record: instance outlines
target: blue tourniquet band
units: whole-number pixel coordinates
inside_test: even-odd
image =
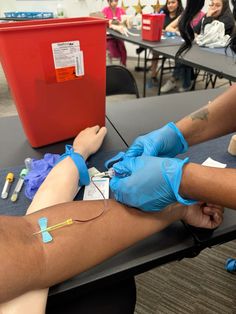
[[[78,170],[80,177],[79,184],[80,186],[87,185],[90,183],[90,179],[88,171],[84,158],[78,153],[76,153],[71,145],[66,145],[65,148],[65,153],[60,156],[59,162],[69,156],[72,159],[76,166]]]

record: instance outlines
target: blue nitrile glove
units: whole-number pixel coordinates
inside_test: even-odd
[[[188,158],[182,160],[175,158],[164,158],[148,156],[141,156],[139,157],[133,157],[124,159],[124,160],[113,165],[116,175],[110,180],[110,186],[115,196],[116,200],[127,205],[139,208],[145,211],[158,211],[177,201],[185,205],[190,205],[195,203],[195,201],[183,199],[178,193],[182,175],[182,167],[188,162]]]
[[[116,163],[123,160],[125,154],[124,152],[120,152],[118,153],[114,156],[108,160],[106,161],[105,162],[105,168],[108,169],[110,168]]]
[[[60,155],[56,154],[46,153],[43,158],[38,160],[34,159],[31,160],[30,165],[30,170],[24,179],[25,187],[25,193],[26,197],[32,200],[34,196],[43,182],[47,176],[48,174],[58,161],[60,157]]]
[[[231,273],[235,273],[236,271],[236,259],[230,258],[228,258],[225,265],[225,269],[229,272]]]
[[[127,151],[124,157],[135,157],[143,155],[151,156],[170,157],[174,157],[178,154],[186,152],[188,148],[188,145],[182,134],[173,122],[169,122],[168,124],[161,128],[151,132],[145,135],[137,137],[133,143]]]

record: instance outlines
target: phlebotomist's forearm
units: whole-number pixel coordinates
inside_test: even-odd
[[[210,167],[207,167],[193,163],[189,163],[184,166],[182,179],[179,192],[183,197],[191,199],[195,199],[203,201],[210,203],[222,205],[222,206],[236,209],[236,169],[222,169]]]
[[[184,118],[176,123],[177,127],[181,130],[186,140],[190,146],[198,143],[230,133],[236,131],[236,83],[224,93],[219,96],[214,100],[210,99],[208,104],[204,107]]]

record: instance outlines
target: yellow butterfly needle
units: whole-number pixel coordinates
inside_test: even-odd
[[[33,235],[40,234],[40,233],[52,231],[63,227],[67,225],[69,225],[73,224],[73,219],[70,218],[63,222],[50,226],[44,229],[41,229],[40,231],[33,233]]]

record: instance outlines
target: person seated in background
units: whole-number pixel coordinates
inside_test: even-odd
[[[176,35],[180,36],[178,25],[181,15],[173,21],[167,26],[165,30],[168,32],[172,32],[177,34]],[[200,11],[194,18],[191,23],[191,25],[193,28],[196,27],[196,26],[203,17],[204,15],[205,17],[205,13],[202,11]]]
[[[165,5],[161,8],[159,13],[163,13],[165,14],[165,18],[163,27],[164,31],[168,25],[178,17],[182,13],[183,9],[182,1],[180,0],[167,0]],[[157,52],[153,52],[153,58],[151,66],[151,82],[153,86],[157,86],[158,82],[157,76],[158,74],[158,59],[159,55]]]
[[[103,16],[109,20],[109,27],[122,33],[124,32],[124,28],[121,22],[121,16],[125,14],[125,10],[124,12],[123,8],[118,7],[118,0],[109,0],[107,1],[109,5],[102,10]],[[123,41],[122,40],[108,37],[107,40],[107,48],[109,56],[109,58],[119,58],[122,65],[126,66],[127,56],[127,52]]]
[[[162,93],[166,93],[176,88],[177,84],[177,81],[180,81],[180,86],[178,90],[180,92],[190,91],[193,86],[194,72],[193,68],[179,63],[176,63],[173,74],[169,80],[161,87],[161,91]],[[176,35],[180,36],[179,30],[178,26],[179,20],[181,16],[180,16],[172,22],[166,27],[166,31],[169,32],[176,33]],[[194,28],[199,22],[205,14],[203,11],[200,11],[194,18],[191,23],[191,26]]]
[[[225,34],[227,35],[231,35],[234,30],[235,26],[235,22],[234,19],[233,14],[230,9],[229,2],[228,0],[211,0],[209,4],[208,11],[193,28],[195,34],[199,34],[204,31],[205,26],[210,23],[211,23],[215,20],[216,20],[223,23],[225,27]]]
[[[234,18],[230,9],[228,0],[212,0],[209,4],[207,13],[202,16],[198,22],[193,20],[191,25],[195,34],[197,35],[203,32],[206,25],[213,22],[215,19],[223,23],[225,27],[225,34],[231,35],[233,31],[235,26]],[[178,79],[182,81],[182,86],[179,90],[180,92],[191,90],[193,83],[193,70],[191,67],[185,66],[178,64],[175,69],[171,78],[162,86],[161,91],[162,93],[166,93],[172,90],[176,87]],[[171,30],[171,27],[179,27],[177,22],[177,26],[175,22],[171,25],[169,30]]]
[[[212,228],[219,226],[223,218],[223,209],[217,206],[204,204],[186,205],[176,204],[163,208],[158,212],[147,212],[128,207],[114,200],[84,201],[72,201],[78,190],[78,183],[82,185],[87,184],[88,172],[84,161],[99,149],[106,134],[106,128],[96,126],[83,130],[75,139],[71,150],[62,156],[60,160],[48,175],[33,199],[25,217],[0,216],[0,228],[1,232],[0,243],[1,260],[0,277],[0,313],[8,314],[17,313],[28,313],[28,309],[36,309],[38,313],[44,313],[48,291],[48,287],[68,279],[94,266],[124,249],[154,233],[158,232],[175,221],[180,220],[197,227]],[[40,233],[39,222],[43,217],[48,218],[48,227],[71,219],[72,224],[50,232],[53,240],[47,244]]]

